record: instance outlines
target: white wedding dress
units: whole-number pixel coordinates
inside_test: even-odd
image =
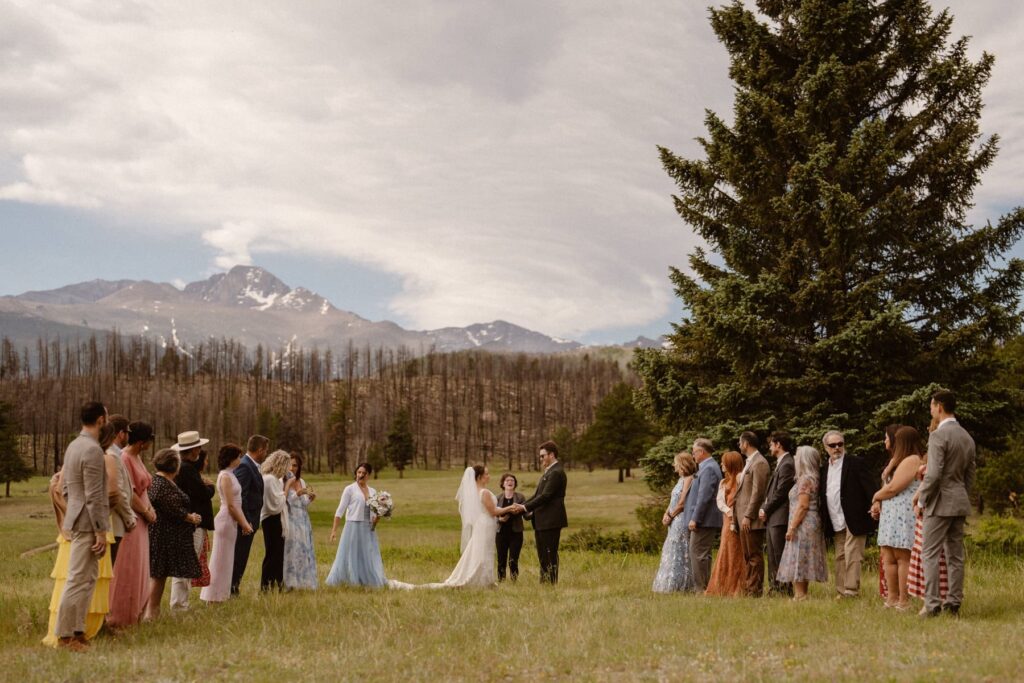
[[[489,496],[495,508],[497,501],[495,495],[487,489],[477,489],[474,468],[467,468],[457,495],[462,522],[461,557],[451,574],[444,582],[416,585],[393,580],[388,581],[388,587],[399,589],[475,587],[488,587],[496,584],[496,541],[497,521],[489,513],[483,502],[484,496]]]

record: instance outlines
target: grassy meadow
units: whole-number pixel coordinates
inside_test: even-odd
[[[56,532],[42,477],[12,486],[12,499],[0,499],[0,643],[4,681],[195,680],[383,680],[387,681],[642,680],[1020,680],[1024,625],[1024,559],[969,557],[963,620],[926,619],[881,608],[874,569],[864,570],[864,598],[835,603],[826,585],[813,585],[811,600],[800,604],[782,599],[726,599],[689,595],[654,595],[649,588],[659,559],[655,556],[563,553],[558,587],[538,586],[537,560],[529,530],[523,552],[521,581],[491,590],[395,592],[332,588],[308,593],[259,595],[258,586],[263,536],[256,539],[240,598],[215,607],[202,604],[195,589],[190,612],[172,615],[165,607],[162,618],[115,637],[99,636],[84,656],[41,646],[47,622],[54,550],[21,557],[21,553],[52,541]],[[458,559],[459,525],[454,497],[461,472],[408,472],[404,480],[387,470],[373,485],[390,491],[396,499],[395,517],[378,526],[387,576],[416,583],[443,580]],[[636,527],[634,509],[648,492],[641,478],[618,485],[615,472],[569,472],[569,533],[588,525],[612,532]],[[321,581],[330,569],[336,546],[328,542],[331,520],[344,482],[337,478],[309,477],[320,498],[311,507]],[[539,475],[524,472],[519,489],[529,495]]]

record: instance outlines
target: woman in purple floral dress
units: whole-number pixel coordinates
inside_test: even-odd
[[[785,548],[781,558],[777,576],[777,581],[791,583],[794,587],[794,600],[804,600],[807,596],[808,583],[812,581],[827,582],[828,578],[825,553],[825,543],[818,506],[820,455],[816,449],[803,445],[796,451],[795,462],[797,481],[789,492],[790,512]]]

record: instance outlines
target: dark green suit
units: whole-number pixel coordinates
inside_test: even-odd
[[[558,551],[561,529],[568,526],[564,500],[567,483],[567,477],[560,463],[556,461],[544,473],[539,480],[534,495],[523,504],[527,510],[533,513],[532,523],[534,528],[542,582],[558,583]]]

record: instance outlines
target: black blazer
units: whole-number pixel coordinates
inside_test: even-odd
[[[505,522],[498,521],[498,533],[508,530],[514,533],[523,533],[524,527],[523,520],[525,516],[517,514],[510,514]],[[513,503],[522,504],[526,502],[525,496],[517,491],[513,493]],[[497,503],[498,507],[503,507],[502,503],[504,499],[504,492],[502,491],[497,497]]]
[[[564,501],[567,484],[567,478],[560,462],[555,462],[539,479],[535,493],[524,505],[528,511],[533,513],[532,523],[535,530],[549,530],[565,528],[568,524]]]
[[[212,506],[212,500],[215,490],[214,485],[204,483],[198,470],[193,462],[182,460],[175,482],[179,488],[189,496],[189,512],[198,513],[201,518],[201,529],[214,530],[214,518]]]
[[[260,515],[263,506],[264,482],[258,465],[246,454],[242,458],[240,463],[233,472],[241,487],[241,502],[243,514],[254,530],[259,529]]]
[[[795,482],[795,471],[794,458],[792,454],[786,453],[779,460],[768,484],[766,497],[762,507],[766,516],[766,527],[787,526],[789,513],[789,493]]]
[[[880,484],[869,473],[865,462],[857,456],[845,454],[840,485],[840,501],[847,527],[852,534],[857,536],[866,535],[875,528],[876,522],[870,515],[871,501]],[[833,536],[835,532],[828,509],[827,496],[829,466],[826,458],[826,463],[822,469],[819,481],[821,482],[819,494],[820,498],[819,507],[824,532],[827,538]]]

